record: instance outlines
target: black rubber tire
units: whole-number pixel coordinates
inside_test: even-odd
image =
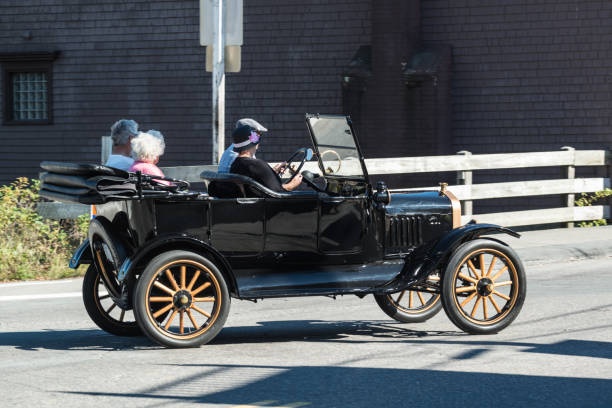
[[[442,303],[445,311],[450,320],[460,329],[471,334],[493,334],[500,331],[512,323],[520,312],[526,296],[526,277],[524,267],[515,251],[502,243],[485,239],[479,239],[462,244],[454,251],[448,263],[442,278]],[[498,286],[510,286],[508,293],[502,295],[508,298],[502,308],[498,304],[499,299],[505,299],[492,292]],[[501,264],[506,265],[508,280],[495,286],[496,278],[485,282],[485,278],[492,278],[496,275],[506,273],[502,269]],[[475,271],[473,276],[468,276],[469,280],[459,277],[460,273],[467,276],[465,271],[470,271],[469,267],[461,269],[471,261]],[[488,318],[487,308],[494,306],[496,314]],[[483,254],[484,266],[480,264],[480,254]],[[491,257],[491,262],[487,263],[485,257]],[[459,279],[463,286],[456,287]],[[492,262],[497,269],[493,272]],[[492,261],[496,257],[500,262]],[[475,318],[477,314],[484,318]],[[467,311],[472,306],[472,313]],[[482,270],[479,275],[477,269]],[[474,299],[474,304],[469,303]]]
[[[229,314],[230,304],[229,290],[222,274],[214,263],[201,255],[193,252],[177,250],[173,250],[161,254],[152,259],[146,267],[137,282],[134,299],[134,308],[136,319],[142,330],[150,339],[165,347],[175,348],[196,347],[208,343],[220,332]],[[203,286],[202,282],[211,284],[207,287],[209,298],[213,298],[210,315],[204,323],[195,328],[193,332],[186,333],[176,332],[167,327],[163,323],[173,322],[173,318],[181,311],[176,306],[176,300],[171,301],[154,311],[153,304],[157,305],[156,301],[149,302],[150,297],[160,297],[154,294],[155,287],[154,282],[165,279],[164,275],[168,269],[173,275],[176,269],[184,266],[201,272],[195,277],[196,271],[186,280],[201,279],[194,287]],[[194,288],[192,297],[190,292],[188,297],[192,300],[181,315],[187,314],[187,310],[196,314],[195,309],[196,290]],[[168,313],[163,313],[156,318],[154,314],[159,312],[166,307],[171,307],[170,317],[167,318]],[[175,295],[161,294],[176,299],[178,291],[173,288]],[[188,326],[190,320],[186,320]]]
[[[94,323],[100,328],[108,333],[120,336],[140,336],[142,332],[136,321],[121,321],[113,317],[105,310],[99,297],[98,288],[100,284],[100,275],[96,268],[92,263],[88,268],[85,274],[82,288],[83,300],[86,311]]]
[[[375,300],[381,309],[390,317],[400,322],[407,323],[419,323],[424,322],[436,315],[442,308],[442,304],[440,301],[440,295],[436,294],[427,299],[424,305],[417,307],[410,308],[397,302],[398,295],[394,300],[393,296],[398,294],[393,294],[389,295],[374,295]]]

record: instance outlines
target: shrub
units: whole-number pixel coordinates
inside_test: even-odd
[[[39,201],[39,181],[25,178],[19,178],[9,185],[0,186],[0,281],[11,280],[38,279],[58,279],[82,274],[82,272],[73,270],[68,267],[68,262],[74,250],[85,238],[89,216],[83,216],[76,220],[65,220],[59,221],[44,219],[37,214],[36,206]]]
[[[579,199],[574,201],[577,206],[590,206],[599,201],[601,201],[608,197],[612,196],[612,189],[607,188],[601,191],[590,194],[583,193]],[[607,221],[604,219],[599,219],[601,220],[585,221],[578,223],[578,226],[583,227],[589,227],[607,225]]]

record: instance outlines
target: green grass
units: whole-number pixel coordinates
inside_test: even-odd
[[[63,220],[59,221],[44,219],[36,213],[36,205],[40,200],[38,193],[39,187],[39,180],[19,178],[9,185],[0,186],[0,281],[40,279],[58,279],[81,275],[85,272],[83,267],[75,271],[67,266],[73,251],[85,239],[89,217],[85,215],[76,220]]]

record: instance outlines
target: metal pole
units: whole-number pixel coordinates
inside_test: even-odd
[[[214,12],[213,47],[212,100],[212,164],[218,164],[225,145],[225,78],[224,55],[225,42],[223,25],[224,21],[225,5],[225,0],[215,0],[213,8]]]

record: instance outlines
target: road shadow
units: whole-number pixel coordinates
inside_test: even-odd
[[[198,404],[204,403],[218,406],[331,407],[386,407],[393,406],[430,407],[434,406],[457,407],[488,405],[504,408],[521,406],[538,407],[578,406],[609,407],[612,403],[612,380],[555,376],[516,375],[457,371],[446,371],[356,367],[208,365],[189,365],[200,369],[198,373],[149,389],[134,393],[78,392],[66,392],[72,394],[121,398],[122,403],[128,404],[131,398],[136,405],[146,401],[149,407],[162,407],[177,403]]]
[[[296,341],[311,342],[331,342],[351,344],[382,342],[414,344],[458,345],[465,346],[465,351],[452,358],[461,360],[473,359],[484,353],[497,347],[512,347],[524,352],[612,359],[612,343],[608,342],[569,339],[549,344],[510,340],[496,340],[496,336],[472,336],[459,331],[447,331],[415,330],[404,324],[386,321],[332,321],[310,320],[293,320],[289,321],[263,321],[250,326],[241,326],[225,327],[217,337],[205,347],[259,343],[292,342]],[[161,347],[144,337],[121,337],[108,334],[101,330],[48,330],[24,332],[0,332],[0,346],[11,346],[23,350],[37,350],[41,349],[60,350],[109,350],[159,349]]]
[[[56,350],[85,350],[90,349],[111,351],[116,350],[144,349],[151,348],[159,348],[159,346],[155,346],[146,337],[120,337],[109,334],[101,330],[91,329],[83,330],[48,330],[21,332],[0,332],[0,346],[11,346],[21,350],[25,350],[36,351],[41,349]]]

